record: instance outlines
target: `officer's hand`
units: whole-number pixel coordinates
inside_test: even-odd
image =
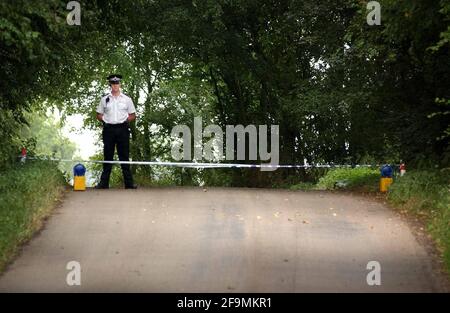
[[[129,122],[133,122],[131,121],[135,120],[136,117],[134,113],[133,114],[129,114],[127,120]]]

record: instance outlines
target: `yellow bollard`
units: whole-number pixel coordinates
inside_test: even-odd
[[[387,192],[389,188],[390,184],[391,185],[393,181],[392,175],[393,177],[393,170],[391,166],[387,164],[381,168],[380,191],[381,192]]]
[[[74,190],[77,191],[85,191],[86,189],[86,185],[85,176],[75,176],[74,179]]]
[[[74,168],[74,190],[77,191],[85,191],[86,189],[86,185],[85,174],[86,170],[84,166],[81,164],[77,164]]]
[[[389,187],[392,183],[393,182],[393,178],[387,177],[382,177],[380,180],[380,192],[387,192]]]

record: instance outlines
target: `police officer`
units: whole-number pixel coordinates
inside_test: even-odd
[[[113,159],[115,148],[117,145],[117,152],[120,161],[129,161],[129,140],[130,134],[129,127],[129,123],[136,119],[136,111],[131,98],[121,92],[120,87],[120,82],[123,76],[116,74],[106,77],[112,90],[108,94],[102,97],[96,110],[97,114],[97,119],[103,123],[103,130],[102,134],[104,147],[104,161],[112,161]],[[112,168],[112,164],[104,163],[100,182],[95,189],[108,189],[110,176]],[[125,187],[127,189],[135,189],[138,187],[133,184],[133,180],[129,164],[121,164]]]

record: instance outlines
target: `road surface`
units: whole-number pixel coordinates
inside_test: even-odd
[[[378,202],[348,194],[261,189],[193,188],[143,188],[136,190],[89,190],[85,192],[69,192],[62,205],[56,209],[43,230],[28,244],[0,278],[0,291],[5,292],[285,292],[430,292],[448,291],[446,279],[435,269],[433,259],[416,239],[407,223],[395,213]],[[80,262],[81,270],[79,286],[69,286],[65,280],[70,272],[66,267],[70,261]],[[371,260],[380,263],[381,285],[369,286],[366,278],[371,270],[365,268]]]

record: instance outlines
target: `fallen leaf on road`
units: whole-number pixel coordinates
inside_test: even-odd
[[[303,220],[302,223],[305,224],[309,224],[309,221],[305,220]]]

